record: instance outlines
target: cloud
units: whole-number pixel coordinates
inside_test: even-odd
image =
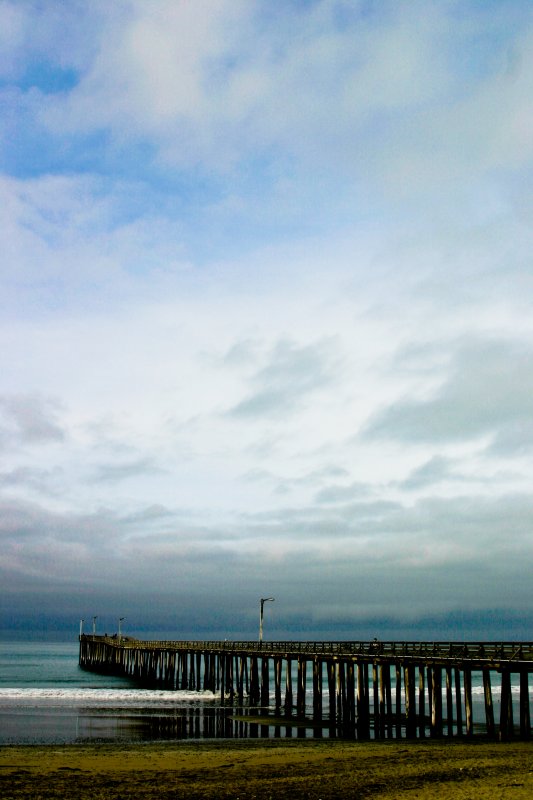
[[[322,504],[337,503],[339,502],[344,503],[349,501],[353,502],[360,497],[368,496],[371,490],[367,484],[361,483],[357,483],[344,486],[342,485],[334,485],[323,488],[317,493],[316,502]]]
[[[135,141],[146,143],[147,160],[185,169],[220,172],[242,191],[242,174],[264,163],[263,181],[290,187],[290,176],[299,176],[294,187],[304,178],[300,170],[312,164],[323,182],[325,174],[338,185],[344,176],[366,181],[366,190],[400,198],[430,191],[436,180],[449,191],[460,187],[462,177],[481,175],[512,159],[515,169],[531,163],[528,103],[531,20],[521,3],[511,3],[505,21],[514,38],[511,49],[507,39],[494,33],[501,14],[472,6],[458,15],[453,4],[398,3],[381,5],[379,13],[368,13],[357,3],[349,10],[344,3],[324,1],[269,11],[264,5],[212,0],[180,5],[162,0],[155,4],[132,2],[118,4],[105,14],[85,10],[84,15],[98,45],[76,59],[78,84],[43,101],[38,120],[55,135],[86,136],[99,130],[110,134],[116,152],[124,152]]]
[[[252,382],[256,388],[249,397],[237,404],[229,413],[240,418],[250,418],[291,414],[300,406],[305,404],[309,395],[324,388],[332,381],[333,373],[330,343],[324,342],[304,346],[300,346],[290,341],[283,340],[278,342],[268,357],[267,363],[253,375]]]
[[[164,471],[158,465],[147,458],[140,458],[132,461],[122,463],[101,465],[94,476],[93,480],[97,482],[114,482],[119,481],[133,477],[141,477],[147,474],[159,474]]]
[[[443,481],[465,481],[465,475],[458,475],[454,470],[454,460],[441,456],[435,456],[411,472],[407,479],[403,481],[402,486],[407,489],[416,489],[434,485]]]
[[[345,479],[349,478],[350,474],[345,468],[334,465],[329,465],[305,474],[295,476],[289,475],[279,475],[264,469],[254,469],[249,471],[243,475],[243,479],[248,482],[258,482],[272,487],[272,491],[279,495],[289,494],[296,490],[314,488],[318,486],[322,486],[325,481],[332,480]],[[320,491],[319,496],[319,502],[324,492],[328,492],[328,488]],[[343,486],[341,492],[345,490]],[[335,492],[335,486],[332,491]]]
[[[0,487],[4,489],[17,488],[36,490],[44,493],[48,496],[53,493],[50,484],[50,479],[55,476],[55,471],[25,467],[20,467],[0,473]]]
[[[0,30],[2,58],[0,62],[0,74],[5,77],[13,76],[13,58],[16,52],[19,48],[23,39],[24,17],[24,12],[20,7],[13,4],[4,2],[0,7]]]
[[[494,438],[490,447],[491,452],[496,455],[507,456],[512,456],[529,455],[533,446],[533,422],[528,420],[524,418],[511,423],[497,433]]]
[[[196,149],[195,140],[198,135],[204,140],[209,128],[210,106],[221,108],[216,92],[209,91],[207,80],[215,64],[230,58],[232,46],[245,19],[245,5],[240,2],[221,2],[217,0],[202,0],[194,6],[162,2],[148,6],[138,2],[123,3],[104,16],[97,51],[86,61],[79,83],[72,91],[49,106],[44,115],[44,120],[56,129],[60,127],[72,133],[90,128],[110,128],[119,146],[130,137],[157,136],[162,143],[174,139],[173,150],[176,156],[181,150],[186,158]]]
[[[6,443],[15,440],[20,443],[32,444],[46,442],[62,442],[65,437],[65,431],[57,422],[58,410],[57,403],[37,395],[5,395],[0,397],[0,435]]]
[[[533,361],[533,350],[521,343],[495,341],[459,342],[443,382],[427,399],[410,399],[400,400],[372,417],[363,431],[364,436],[372,438],[390,437],[413,442],[463,441],[486,436],[495,436],[509,428],[529,422],[529,401],[533,387],[531,365]]]
[[[141,296],[145,299],[180,281],[189,268],[179,229],[161,214],[138,208],[142,186],[134,182],[109,182],[96,176],[47,175],[29,179],[0,178],[0,196],[3,202],[0,216],[2,223],[1,244],[9,255],[0,266],[0,279],[4,288],[3,310],[10,316],[15,310],[33,317],[73,308],[81,312],[88,307],[116,307]]]
[[[75,604],[96,613],[121,609],[133,629],[139,623],[156,625],[176,614],[180,625],[210,624],[200,618],[216,606],[218,622],[234,630],[236,624],[247,630],[255,624],[258,587],[262,586],[275,596],[277,624],[334,630],[351,623],[354,631],[376,619],[393,616],[400,624],[423,625],[429,615],[484,614],[486,609],[527,610],[528,558],[531,548],[531,510],[528,496],[509,496],[502,499],[462,498],[452,501],[421,501],[410,508],[392,504],[351,503],[342,512],[282,509],[269,519],[251,516],[243,521],[239,534],[227,536],[223,525],[208,528],[171,518],[167,509],[150,509],[127,521],[105,511],[86,517],[48,513],[45,509],[20,503],[2,504],[3,587],[7,603],[16,606],[18,596],[41,594],[45,608],[53,608],[67,592]],[[145,610],[146,598],[152,598],[153,612]],[[146,523],[157,526],[148,533]]]

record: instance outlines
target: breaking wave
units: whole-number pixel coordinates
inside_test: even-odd
[[[146,707],[174,707],[182,702],[188,704],[215,700],[218,696],[209,691],[138,689],[107,689],[73,688],[64,689],[52,688],[0,688],[0,706],[35,706],[44,705],[48,706],[127,707],[139,706]]]

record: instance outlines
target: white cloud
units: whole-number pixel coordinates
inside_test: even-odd
[[[11,77],[14,72],[14,57],[23,40],[24,20],[24,14],[21,8],[12,3],[6,2],[0,3],[0,51],[2,55],[0,59],[0,73],[4,77]]]
[[[194,4],[163,2],[150,3],[134,2],[121,3],[106,16],[96,56],[87,62],[78,86],[62,98],[57,98],[45,112],[45,117],[50,124],[72,131],[110,127],[119,143],[125,144],[133,136],[155,136],[168,145],[170,140],[178,161],[188,160],[202,144],[217,96],[209,86],[211,64],[231,56],[231,45],[239,36],[240,18],[246,15],[244,3],[216,0],[202,0]]]
[[[369,181],[377,179],[396,197],[436,190],[436,181],[447,194],[474,177],[499,170],[503,162],[517,169],[531,163],[530,45],[531,25],[525,24],[510,48],[495,37],[490,41],[495,52],[484,64],[468,63],[462,52],[477,47],[481,32],[491,38],[492,17],[474,8],[459,14],[452,4],[399,4],[384,7],[378,17],[359,10],[351,14],[338,3],[320,2],[294,10],[280,8],[268,11],[259,4],[206,0],[200,3],[124,3],[104,17],[97,55],[89,56],[77,86],[46,104],[44,118],[57,131],[84,132],[91,128],[111,131],[119,148],[127,147],[135,138],[150,141],[166,164],[226,172],[234,164],[260,158],[297,168],[298,164],[332,171],[337,182],[347,173],[376,192]]]

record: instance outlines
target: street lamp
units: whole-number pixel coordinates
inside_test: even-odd
[[[124,622],[125,617],[121,617],[120,619],[119,617],[118,628],[118,641],[120,645],[121,637],[121,624],[123,620]]]
[[[275,598],[271,597],[267,598],[260,598],[260,616],[259,637],[259,641],[260,645],[262,644],[263,634],[263,615],[264,603],[270,601],[274,602]]]
[[[83,632],[83,628],[84,618],[80,619],[80,637],[82,636]]]
[[[93,637],[96,633],[96,621],[98,617],[97,616],[93,616],[92,621],[92,631]]]

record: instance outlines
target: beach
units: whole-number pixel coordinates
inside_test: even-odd
[[[533,744],[528,742],[499,743],[483,741],[467,742],[441,741],[353,742],[333,740],[244,740],[141,744],[134,745],[108,744],[3,746],[0,750],[0,796],[5,800],[31,797],[35,799],[72,798],[99,800],[138,797],[144,800],[174,798],[231,798],[235,800],[289,798],[312,800],[340,798],[363,798],[445,800],[505,800],[533,797]]]

